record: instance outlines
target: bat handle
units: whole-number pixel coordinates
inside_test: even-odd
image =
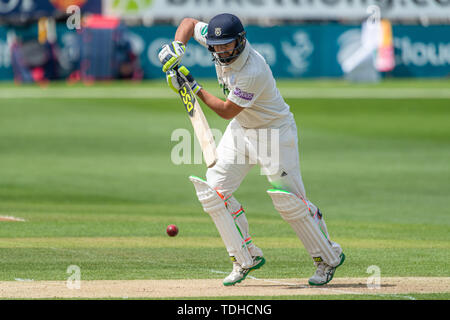
[[[179,65],[175,65],[177,66],[173,67],[173,70],[175,70],[177,77],[178,84],[181,86],[183,85],[185,81],[182,79],[179,73]]]

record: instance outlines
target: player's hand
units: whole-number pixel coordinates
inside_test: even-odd
[[[189,85],[194,93],[197,94],[200,89],[202,89],[202,88],[194,78],[190,72],[185,66],[182,66],[178,68],[178,72],[189,84]]]
[[[172,69],[166,72],[166,80],[170,88],[176,93],[178,93],[178,92],[183,84],[184,84],[185,80],[179,76],[175,70]]]
[[[188,83],[192,91],[196,94],[202,87],[199,85],[190,72],[185,66],[181,66],[181,67],[170,70],[166,73],[166,79],[169,86],[173,91],[177,93],[183,85],[184,83]]]
[[[158,55],[158,57],[163,66],[162,71],[165,72],[171,70],[180,63],[186,49],[185,45],[179,41],[174,41],[170,44],[165,44],[162,49]]]

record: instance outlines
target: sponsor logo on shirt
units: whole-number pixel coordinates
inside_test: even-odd
[[[236,87],[233,92],[233,94],[245,100],[250,101],[253,99],[254,95],[253,93],[250,93],[243,91],[240,89]]]

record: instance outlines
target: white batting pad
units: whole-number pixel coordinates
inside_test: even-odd
[[[238,263],[244,268],[249,268],[253,264],[253,260],[242,238],[237,229],[233,219],[229,212],[225,206],[224,202],[213,188],[211,188],[207,182],[195,176],[190,176],[189,178],[194,185],[199,200],[203,207],[204,211],[210,215],[216,226],[229,254],[235,257]]]
[[[261,249],[255,245],[251,237],[249,230],[249,224],[245,214],[245,212],[241,204],[237,200],[234,196],[230,196],[226,201],[226,207],[229,213],[232,217],[237,228],[243,240],[246,244],[247,248],[252,256],[252,257],[257,256],[263,257],[263,253]]]
[[[275,189],[272,189],[267,191],[271,197],[275,208],[280,214],[284,220],[290,224],[315,262],[320,262],[322,261],[331,266],[337,266],[340,261],[339,255],[333,250],[331,243],[322,232],[319,227],[310,214],[307,204],[297,196],[289,192]]]

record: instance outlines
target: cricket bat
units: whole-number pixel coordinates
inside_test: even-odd
[[[202,110],[200,105],[190,87],[188,83],[184,83],[179,91],[180,96],[184,106],[190,119],[202,151],[205,162],[208,168],[212,167],[216,164],[217,160],[217,154],[215,142],[210,128],[206,118]]]

